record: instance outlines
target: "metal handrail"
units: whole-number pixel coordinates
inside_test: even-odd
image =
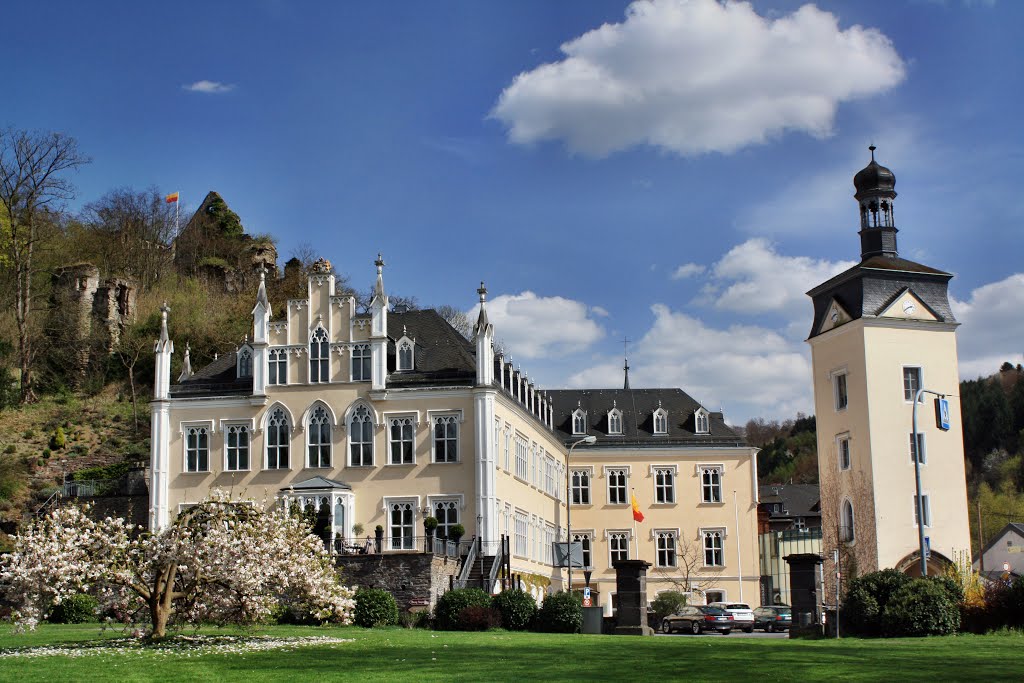
[[[455,587],[462,588],[466,587],[471,570],[477,556],[478,548],[479,544],[476,537],[474,537],[461,569],[458,576],[455,580]]]
[[[499,541],[498,546],[498,551],[494,554],[492,563],[488,578],[488,583],[484,588],[489,592],[491,592],[497,580],[497,577],[502,563],[504,559],[502,548],[502,545]]]
[[[38,509],[35,514],[36,516],[40,516],[49,508],[53,500],[61,497],[62,492],[60,488],[59,488],[51,494],[47,499]]]

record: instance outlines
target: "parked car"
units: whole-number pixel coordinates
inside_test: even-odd
[[[790,630],[792,623],[792,614],[791,607],[787,606],[763,606],[753,610],[754,618],[754,627],[765,630],[766,632],[783,631]]]
[[[700,634],[706,631],[718,631],[727,636],[733,628],[734,619],[732,615],[722,609],[708,605],[709,606],[684,606],[676,613],[664,618],[661,625],[662,631],[666,633],[681,630],[695,634]]]
[[[755,620],[753,611],[748,604],[735,602],[715,602],[710,605],[724,610],[733,616],[734,620],[734,628],[741,629],[747,633],[752,633],[754,629],[754,624]]]

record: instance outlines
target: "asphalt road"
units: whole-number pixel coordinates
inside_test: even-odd
[[[739,630],[732,630],[728,636],[723,636],[719,633],[715,632],[710,632],[699,635],[695,635],[688,633],[679,633],[667,634],[656,632],[657,636],[674,637],[703,638],[757,638],[780,639],[788,639],[789,635],[788,632],[774,633],[768,633],[761,631],[755,631],[749,634]]]

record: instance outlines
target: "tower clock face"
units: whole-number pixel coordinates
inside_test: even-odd
[[[830,314],[830,318],[833,323],[834,323],[838,322],[839,316],[839,312],[835,309],[833,309]]]
[[[916,307],[913,301],[909,299],[903,301],[903,310],[906,315],[911,315],[916,311]]]

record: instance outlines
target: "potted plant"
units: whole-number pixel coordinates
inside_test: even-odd
[[[431,552],[436,528],[438,525],[438,520],[432,516],[428,516],[424,518],[425,542],[425,552]]]
[[[375,537],[376,553],[382,553],[384,531],[384,527],[378,523],[375,528]]]
[[[364,531],[364,525],[360,523],[355,523],[352,527],[352,533],[354,538],[357,538],[363,535]]]
[[[457,523],[450,528],[450,537],[457,545],[461,538],[465,533],[465,528],[461,523]]]

